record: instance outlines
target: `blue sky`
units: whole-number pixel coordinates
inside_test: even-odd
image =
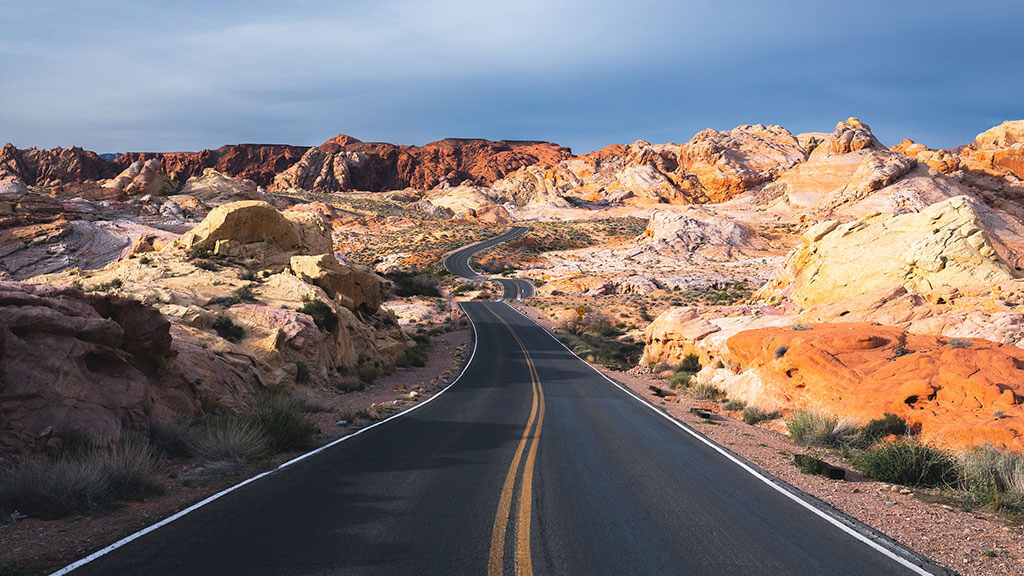
[[[979,132],[1004,120],[1024,118],[1023,3],[1015,1],[926,2],[730,1],[577,0],[451,1],[253,1],[85,2],[0,0],[0,141],[23,147],[81,146],[101,152],[197,150],[238,142],[317,144],[341,132],[363,139],[416,145],[447,137],[552,140],[582,153],[614,143],[686,141],[702,128],[728,129],[746,123],[780,124],[794,132],[827,131],[848,115],[862,118],[888,146],[908,137],[937,148],[967,143]]]

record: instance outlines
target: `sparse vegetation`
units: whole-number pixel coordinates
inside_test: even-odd
[[[310,444],[316,431],[314,424],[307,418],[303,410],[291,399],[281,396],[268,396],[255,401],[244,414],[242,420],[247,421],[265,438],[267,447],[277,452],[303,448]]]
[[[0,509],[8,513],[13,511],[43,519],[56,519],[75,513],[86,513],[100,510],[106,505],[119,500],[138,499],[163,492],[157,478],[158,467],[155,456],[148,444],[133,437],[127,437],[120,442],[72,454],[64,453],[54,458],[31,458],[21,462],[18,466],[0,474]]]
[[[682,372],[697,373],[701,368],[700,360],[697,355],[692,353],[685,356],[683,360],[678,366],[678,370]]]
[[[189,446],[193,454],[205,463],[224,462],[239,464],[251,461],[263,455],[267,448],[267,441],[259,428],[251,420],[240,418],[234,414],[217,414],[193,425],[189,439]]]
[[[691,382],[692,376],[691,374],[683,372],[678,372],[673,375],[669,381],[670,388],[678,390],[689,388]]]
[[[855,442],[859,447],[867,448],[880,440],[893,435],[900,436],[909,434],[911,432],[905,421],[897,415],[889,413],[885,413],[882,418],[872,420],[861,429],[858,434]]]
[[[406,348],[403,356],[398,359],[395,364],[398,367],[421,367],[425,366],[428,358],[431,345],[428,336],[418,335],[413,337],[414,345]]]
[[[308,367],[306,363],[301,361],[295,362],[296,368],[296,374],[295,379],[296,383],[301,384],[308,383],[311,379],[311,375]]]
[[[244,335],[244,329],[241,325],[236,325],[231,319],[225,316],[218,316],[212,326],[219,336],[231,342],[239,342]]]
[[[957,485],[959,474],[957,461],[950,453],[923,443],[912,437],[903,437],[894,441],[882,443],[861,453],[853,458],[854,465],[868,477],[881,481],[910,486],[932,488],[943,488]]]
[[[123,286],[122,280],[118,278],[115,278],[107,282],[88,287],[85,291],[92,292],[105,292],[118,289]]]
[[[849,421],[830,414],[807,410],[798,410],[790,414],[786,419],[786,425],[791,437],[798,443],[809,446],[819,446],[840,448],[851,444],[858,431],[856,425]]]
[[[319,299],[305,299],[303,305],[296,311],[311,316],[315,323],[322,331],[329,332],[333,331],[337,325],[338,319],[336,314],[329,304]]]
[[[739,400],[734,399],[726,403],[722,408],[729,411],[738,411],[746,409],[746,402]]]
[[[1001,452],[990,446],[976,448],[962,455],[960,459],[961,472],[960,479],[960,487],[969,494],[975,503],[986,506],[997,511],[1005,511],[1017,513],[1024,512],[1024,454]]]
[[[437,276],[426,272],[418,271],[395,271],[384,275],[392,284],[391,290],[394,295],[400,297],[410,297],[419,296],[436,297],[441,295],[440,288],[440,283]]]
[[[755,406],[749,406],[743,410],[742,417],[743,421],[749,425],[754,425],[760,422],[773,419],[778,417],[777,413],[771,412],[767,412],[760,408]]]
[[[948,341],[947,344],[950,348],[957,349],[962,349],[971,347],[973,345],[973,341],[969,339],[963,338],[953,338]]]
[[[689,394],[696,399],[708,401],[717,401],[725,397],[725,393],[720,389],[712,384],[703,383],[692,387],[689,390]]]

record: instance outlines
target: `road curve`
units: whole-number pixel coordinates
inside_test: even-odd
[[[74,574],[203,575],[288,575],[557,574],[561,575],[646,574],[742,575],[898,575],[944,573],[881,537],[879,545],[852,528],[840,529],[830,515],[761,479],[723,452],[600,375],[540,327],[504,302],[463,302],[476,336],[472,359],[455,384],[416,409],[242,487],[77,569]]]
[[[469,262],[473,255],[524,234],[530,228],[523,226],[515,226],[505,233],[479,243],[470,245],[450,253],[443,261],[443,265],[449,272],[466,280],[488,280],[498,283],[502,288],[502,300],[523,300],[534,296],[535,290],[533,283],[526,279],[494,277],[488,278],[481,275],[471,268]]]

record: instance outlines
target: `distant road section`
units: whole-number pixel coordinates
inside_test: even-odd
[[[535,289],[533,283],[526,279],[494,277],[490,278],[481,275],[471,268],[469,262],[473,255],[479,252],[487,250],[499,244],[515,238],[525,233],[530,228],[523,226],[517,226],[502,234],[482,242],[467,246],[452,253],[445,258],[443,264],[446,269],[453,274],[467,280],[475,281],[480,280],[491,280],[502,286],[503,292],[502,300],[522,300],[535,296]]]

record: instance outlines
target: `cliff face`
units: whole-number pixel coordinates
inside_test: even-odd
[[[276,174],[285,170],[297,162],[309,148],[285,145],[240,144],[223,146],[214,150],[204,150],[200,152],[158,153],[127,153],[117,158],[112,164],[118,167],[118,171],[126,169],[135,161],[157,159],[161,161],[167,173],[176,181],[183,182],[192,177],[202,176],[204,169],[212,168],[223,174],[238,178],[251,180],[260,185],[269,186],[273,181]]]
[[[8,143],[0,151],[0,179],[16,179],[27,185],[52,186],[69,182],[83,182],[89,180],[98,180],[112,177],[121,171],[117,167],[99,157],[96,153],[76,147],[68,148],[41,149],[31,148],[20,150]]]
[[[460,184],[467,180],[474,184],[487,186],[524,166],[552,164],[572,156],[567,148],[544,142],[518,142],[465,139],[447,139],[422,146],[401,146],[385,143],[365,143],[346,135],[340,135],[320,146],[307,150],[300,161],[274,178],[274,186],[278,189],[298,188],[326,192],[358,190],[363,191],[381,191],[411,188],[423,190]]]

